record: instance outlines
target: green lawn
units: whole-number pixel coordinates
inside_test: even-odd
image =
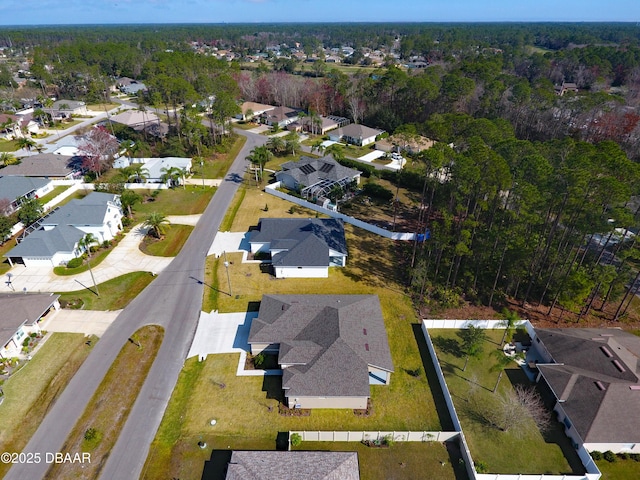
[[[166,228],[165,236],[159,240],[147,235],[140,245],[140,250],[146,254],[156,256],[172,257],[177,255],[193,230],[193,226],[186,225],[172,224]]]
[[[78,274],[89,270],[89,263],[93,269],[102,262],[112,250],[114,248],[110,247],[108,248],[102,248],[98,251],[93,253],[92,254],[90,261],[86,261],[81,265],[77,267],[72,268],[68,268],[65,266],[60,266],[54,267],[53,271],[56,275],[63,276],[69,276]]]
[[[530,474],[539,473],[562,474],[582,474],[584,470],[568,438],[564,435],[562,426],[557,422],[552,422],[551,428],[543,434],[530,417],[525,428],[503,431],[489,424],[482,418],[482,408],[500,408],[497,403],[498,396],[511,390],[515,384],[530,384],[520,367],[514,361],[506,368],[496,394],[492,393],[500,372],[490,370],[497,363],[491,353],[499,348],[503,333],[499,330],[486,330],[487,338],[483,344],[483,353],[477,358],[470,358],[467,369],[463,371],[465,357],[460,351],[459,329],[433,329],[429,332],[434,345],[474,460],[485,462],[490,473],[511,473]]]
[[[640,462],[630,459],[624,460],[617,458],[615,462],[609,462],[605,460],[596,461],[598,467],[602,473],[601,480],[611,480],[632,479],[636,479],[640,478]]]
[[[91,310],[101,310],[105,311],[122,309],[146,287],[154,278],[149,272],[134,272],[120,276],[98,285],[99,297],[93,292],[93,285],[87,285],[85,289],[72,292],[67,292],[61,293],[60,301],[64,302],[72,302],[76,304],[81,303],[84,309]]]
[[[0,139],[0,153],[3,152],[14,152],[18,150],[18,146],[17,145],[16,140],[10,140]]]
[[[32,360],[2,385],[5,395],[5,400],[0,406],[0,451],[20,452],[33,434],[46,414],[90,352],[98,337],[92,337],[92,344],[88,346],[86,337],[81,334],[55,333],[50,335]],[[9,464],[0,463],[0,478],[8,471]]]
[[[44,205],[55,198],[57,196],[65,191],[70,188],[70,186],[62,185],[64,186],[59,186],[55,187],[52,191],[38,199],[41,204]]]
[[[444,445],[438,442],[397,442],[391,447],[387,449],[381,449],[368,447],[361,443],[333,442],[304,442],[296,450],[349,451],[357,451],[361,480],[413,480],[423,478],[431,480],[444,480],[460,478],[468,478],[464,466],[458,463],[458,457],[452,458]],[[429,472],[426,478],[425,472]]]
[[[216,189],[212,188],[203,189],[198,186],[188,186],[185,188],[179,188],[163,190],[159,190],[158,196],[152,197],[151,192],[141,191],[138,193],[147,198],[141,203],[136,203],[132,209],[134,212],[135,222],[142,222],[149,213],[156,212],[160,212],[165,215],[187,215],[203,213],[206,208]]]
[[[246,142],[246,137],[238,134],[233,144],[227,153],[217,153],[210,157],[205,158],[204,167],[204,176],[209,179],[222,178],[226,175],[227,171]],[[197,178],[201,176],[200,165],[194,161],[194,166],[193,178]]]
[[[50,479],[71,478],[97,478],[101,469],[118,437],[158,352],[164,336],[164,329],[157,325],[148,325],[140,329],[131,336],[140,346],[130,342],[125,343],[89,402],[84,412],[69,435],[62,449],[66,452],[91,452],[91,463],[66,463],[52,464],[44,478]],[[94,439],[87,439],[85,435],[89,427],[95,430]],[[123,381],[122,372],[127,372],[126,381]]]

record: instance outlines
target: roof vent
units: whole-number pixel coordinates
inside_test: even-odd
[[[615,335],[611,334],[607,334],[604,333],[600,334],[600,336],[605,337],[612,337]]]
[[[363,335],[367,335],[367,331],[366,328],[363,328]]]
[[[640,385],[630,385],[629,388],[631,390],[640,390]]]
[[[600,391],[605,391],[606,389],[604,385],[601,381],[596,381],[595,384]]]
[[[365,350],[368,351],[369,351],[369,344],[367,343],[365,343]]]
[[[618,360],[613,360],[612,362],[617,369],[621,372],[625,372],[625,370],[623,366],[622,366]]]
[[[609,358],[611,358],[613,356],[612,354],[606,346],[601,346],[600,348],[603,353]]]

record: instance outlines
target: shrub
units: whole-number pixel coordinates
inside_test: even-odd
[[[299,446],[302,442],[302,438],[300,434],[294,433],[293,433],[290,438],[291,444],[294,448],[295,447]]]
[[[603,457],[605,460],[611,463],[615,462],[616,460],[616,456],[612,451],[608,450],[609,451],[604,452]]]
[[[594,460],[599,461],[597,460],[602,460],[603,456],[602,452],[598,451],[593,451],[589,453],[593,459]]]
[[[97,432],[95,428],[91,427],[87,429],[84,434],[84,438],[86,441],[90,441],[95,439],[97,435]]]
[[[76,268],[81,266],[83,262],[83,258],[82,257],[78,257],[72,259],[67,262],[67,268]]]
[[[35,332],[33,332],[29,334],[29,337],[34,338],[35,338],[39,335]]]
[[[618,453],[617,455],[620,459],[625,460],[629,460],[630,458],[630,454],[626,452],[622,452],[624,453]]]
[[[640,454],[635,453],[631,453],[633,454],[630,454],[630,458],[633,460],[637,462],[640,462]]]
[[[481,474],[483,473],[487,473],[489,469],[488,470],[488,466],[485,462],[481,461],[476,461],[474,465],[475,465],[475,468],[476,472]]]
[[[31,339],[32,338],[28,337],[24,339],[23,344],[22,342],[23,347],[28,347],[31,340]]]
[[[264,353],[258,353],[254,358],[254,366],[257,368],[261,368],[265,361],[265,357]]]
[[[383,201],[389,201],[393,199],[394,195],[392,191],[386,188],[381,185],[374,183],[366,183],[363,187],[363,192],[367,195],[373,198],[376,198]]]

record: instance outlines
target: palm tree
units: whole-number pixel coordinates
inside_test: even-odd
[[[17,162],[17,160],[15,156],[7,152],[3,152],[1,153],[0,154],[0,164],[4,166],[13,164]]]
[[[285,137],[285,151],[295,156],[295,151],[300,149],[300,144],[298,134],[294,132],[292,132]]]
[[[312,153],[317,150],[321,155],[325,151],[325,147],[322,145],[325,141],[321,138],[313,142],[311,146],[311,153]]]
[[[250,155],[246,158],[253,164],[259,167],[260,175],[260,179],[262,179],[265,165],[270,159],[273,155],[269,149],[265,146],[258,146],[251,150]]]
[[[16,145],[17,145],[19,149],[24,149],[30,152],[32,148],[36,146],[36,142],[29,138],[25,137],[21,137],[16,140]]]
[[[97,243],[96,237],[91,233],[86,233],[78,242],[78,247],[83,250],[87,252],[87,256],[88,258],[87,262],[90,273],[95,290],[98,297],[100,296],[98,288],[92,271],[91,264],[91,245]]]
[[[285,151],[286,146],[284,141],[281,137],[277,136],[273,136],[269,138],[266,144],[267,148],[275,155],[278,156]]]
[[[180,168],[176,167],[165,167],[160,170],[162,174],[162,180],[169,183],[169,187],[172,188],[180,184],[180,179],[183,179],[183,185],[186,189],[186,186],[184,180],[184,170]]]
[[[149,227],[148,233],[153,236],[159,239],[161,238],[165,231],[165,227],[169,225],[169,221],[166,216],[161,213],[157,212],[151,212],[146,218],[143,224],[144,227]]]
[[[503,339],[502,337],[501,345],[504,345],[505,340],[511,341],[512,335],[518,321],[520,320],[516,312],[510,310],[506,308],[501,312],[504,318],[500,321],[498,325],[504,329]]]
[[[499,375],[492,391],[494,394],[497,390],[502,377],[504,373],[505,368],[513,361],[511,357],[507,356],[501,349],[492,351],[492,355],[497,362],[489,369],[494,372],[498,370]]]

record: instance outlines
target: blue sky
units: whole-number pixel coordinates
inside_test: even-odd
[[[201,23],[302,22],[412,21],[416,22],[435,21],[613,21],[640,22],[640,0],[397,0],[0,0],[0,25],[86,24],[121,23]]]

